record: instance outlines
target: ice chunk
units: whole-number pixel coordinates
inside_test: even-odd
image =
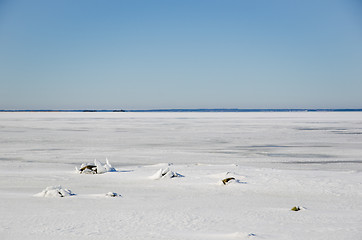
[[[101,162],[95,159],[94,162],[94,164],[87,164],[83,163],[79,170],[76,166],[76,170],[78,173],[95,174],[100,174],[108,172],[115,172],[116,170],[116,169],[112,167],[107,158],[106,160],[106,164],[103,165]]]
[[[95,159],[94,162],[95,165],[97,169],[96,168],[96,173],[99,174],[107,172],[107,169],[100,163],[101,162]]]
[[[106,159],[106,165],[105,163],[104,168],[109,172],[115,172],[116,170],[116,169],[112,167],[107,158]]]

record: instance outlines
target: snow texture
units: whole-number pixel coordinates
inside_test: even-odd
[[[2,240],[126,239],[139,240],[209,240],[242,239],[295,240],[315,239],[320,240],[360,240],[362,235],[362,113],[296,112],[286,113],[0,113],[0,124],[0,235]],[[91,164],[105,174],[78,174],[72,170],[86,159],[104,159],[107,155],[115,169],[106,161],[105,165],[98,161]],[[222,179],[234,178],[223,184]],[[291,211],[293,207],[299,207],[300,211]],[[182,175],[186,177],[169,177]]]

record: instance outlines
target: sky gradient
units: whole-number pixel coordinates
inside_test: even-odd
[[[51,1],[47,0],[0,0],[0,109],[151,109],[176,108],[362,108],[362,2],[357,0],[308,0],[304,1],[230,0],[143,0],[114,1],[74,0]]]

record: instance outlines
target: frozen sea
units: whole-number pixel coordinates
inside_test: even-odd
[[[362,170],[362,112],[299,112],[215,113],[130,113],[0,113],[0,161],[23,164],[30,163],[45,163],[78,164],[84,161],[90,161],[95,158],[99,159],[108,158],[116,165],[145,165],[163,162],[182,163],[235,164],[262,167],[308,169]]]
[[[0,112],[0,209],[2,213],[0,220],[0,233],[3,239],[100,239],[215,239],[362,239],[362,133],[362,112],[136,112],[85,112]],[[74,168],[97,159],[104,162],[106,157],[118,171],[94,175],[83,175],[75,172]],[[33,196],[47,187],[60,185],[71,190],[77,194],[67,198],[41,198]],[[169,168],[182,174],[182,178],[157,180],[149,178],[161,168]],[[219,181],[228,176],[236,178],[236,183],[224,186]],[[116,192],[123,196],[116,199],[110,199],[103,196],[110,191]],[[298,212],[290,212],[291,206],[301,206],[303,210]]]

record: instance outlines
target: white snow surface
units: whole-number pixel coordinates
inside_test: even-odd
[[[358,112],[194,113],[1,113],[0,114],[0,239],[155,239],[178,239],[182,240],[225,239],[303,239],[356,240],[362,237],[362,113]],[[106,171],[102,174],[78,174],[73,169],[86,161],[109,158],[115,171]],[[166,170],[183,176],[156,180],[149,177],[162,174]],[[48,197],[66,193],[66,188],[77,194],[67,197]],[[230,184],[222,185],[222,179],[234,177]],[[295,206],[299,206],[303,211],[290,211]]]

